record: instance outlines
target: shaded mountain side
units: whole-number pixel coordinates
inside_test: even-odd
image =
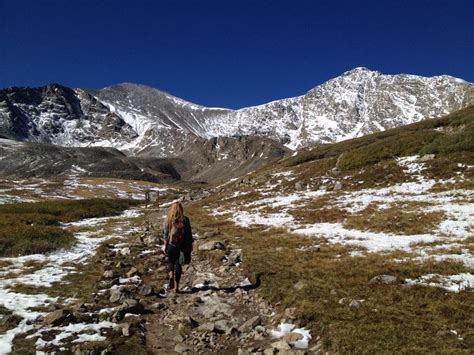
[[[174,156],[174,166],[184,180],[212,182],[220,182],[241,176],[262,167],[273,163],[289,155],[291,151],[279,143],[273,140],[254,136],[236,137],[220,137],[207,140],[189,134],[184,141],[178,133],[175,139],[170,139],[175,143]],[[148,147],[137,156],[149,158],[160,156],[161,150],[156,147]]]
[[[284,157],[290,151],[274,141],[257,137],[221,138],[206,140],[190,135],[187,140],[176,141],[177,151],[176,157],[166,158],[156,158],[160,155],[151,147],[139,156],[128,156],[114,148],[96,147],[71,148],[39,143],[23,142],[0,138],[0,176],[6,178],[47,177],[61,175],[94,176],[112,177],[160,182],[187,181],[217,182],[240,176]]]
[[[81,176],[110,177],[158,182],[172,182],[180,179],[180,175],[173,166],[177,163],[172,159],[148,159],[128,157],[116,149],[95,147],[89,148],[68,148],[47,144],[23,142],[4,139],[0,139],[0,178],[20,179],[34,177],[71,176]]]

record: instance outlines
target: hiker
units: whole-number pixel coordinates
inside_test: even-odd
[[[169,209],[164,224],[164,239],[165,243],[164,248],[166,254],[168,258],[167,271],[168,271],[169,283],[168,288],[175,292],[179,292],[179,284],[182,273],[182,264],[189,264],[191,260],[191,254],[193,247],[193,240],[191,227],[189,218],[184,215],[183,207],[180,202],[174,202]]]

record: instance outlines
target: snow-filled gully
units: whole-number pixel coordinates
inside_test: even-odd
[[[36,294],[19,293],[10,291],[11,286],[22,285],[41,287],[51,287],[54,283],[62,280],[66,275],[76,272],[76,268],[70,265],[83,263],[94,254],[97,247],[103,242],[112,238],[121,238],[137,230],[129,226],[128,219],[139,216],[140,212],[134,208],[126,211],[119,216],[87,219],[67,224],[66,226],[86,227],[95,227],[90,231],[83,231],[75,234],[77,242],[74,247],[45,255],[39,254],[16,257],[0,258],[0,262],[6,266],[0,266],[0,304],[22,319],[18,326],[0,335],[0,355],[12,351],[12,342],[15,335],[25,333],[35,328],[33,321],[46,313],[43,312],[31,311],[31,308],[48,306],[50,304],[58,302],[64,304],[73,303],[74,299],[60,299],[56,297],[51,297],[44,293]],[[90,341],[91,337],[95,340],[103,340],[100,334],[100,329],[113,327],[107,321],[96,324],[76,324],[74,329],[54,328],[62,332],[53,341],[59,342],[70,335],[76,334],[78,338],[74,342]],[[39,336],[36,342],[37,350],[42,350],[48,343],[41,339],[42,328],[28,338]],[[100,227],[111,221],[116,221],[112,231],[106,235],[100,235],[104,230]],[[80,330],[95,330],[97,334],[87,336],[79,335]],[[33,261],[43,265],[39,269],[27,265]]]

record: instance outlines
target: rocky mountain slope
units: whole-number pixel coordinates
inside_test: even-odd
[[[418,121],[424,118],[441,116],[474,103],[474,84],[450,76],[424,77],[412,75],[387,75],[364,68],[357,68],[312,89],[302,96],[271,102],[263,105],[235,110],[203,107],[183,100],[161,91],[146,86],[126,83],[97,90],[70,89],[55,84],[40,88],[9,88],[0,90],[0,135],[22,140],[51,143],[65,146],[108,146],[137,154],[149,147],[154,147],[159,157],[171,157],[188,134],[202,138],[225,137],[252,135],[274,138],[292,149],[319,143],[334,142]],[[176,139],[176,133],[185,135],[180,139]]]
[[[258,137],[218,138],[207,140],[194,136],[190,136],[186,145],[181,145],[175,152],[175,158],[156,158],[163,155],[153,147],[148,148],[139,156],[128,156],[115,148],[101,147],[63,147],[51,144],[18,141],[0,138],[0,178],[16,179],[21,178],[62,176],[73,176],[114,177],[159,182],[184,181],[220,182],[252,171],[258,168],[275,161],[287,155],[289,150],[272,140]]]

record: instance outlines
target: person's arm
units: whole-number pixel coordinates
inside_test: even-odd
[[[169,229],[166,223],[166,221],[163,226],[163,231],[164,247],[164,251],[166,252],[168,247],[169,241]]]
[[[192,230],[189,218],[187,217],[185,217],[185,223],[186,221],[185,227],[186,225],[185,232],[186,236],[190,241],[191,247],[191,251],[193,250],[194,238],[193,240]]]

